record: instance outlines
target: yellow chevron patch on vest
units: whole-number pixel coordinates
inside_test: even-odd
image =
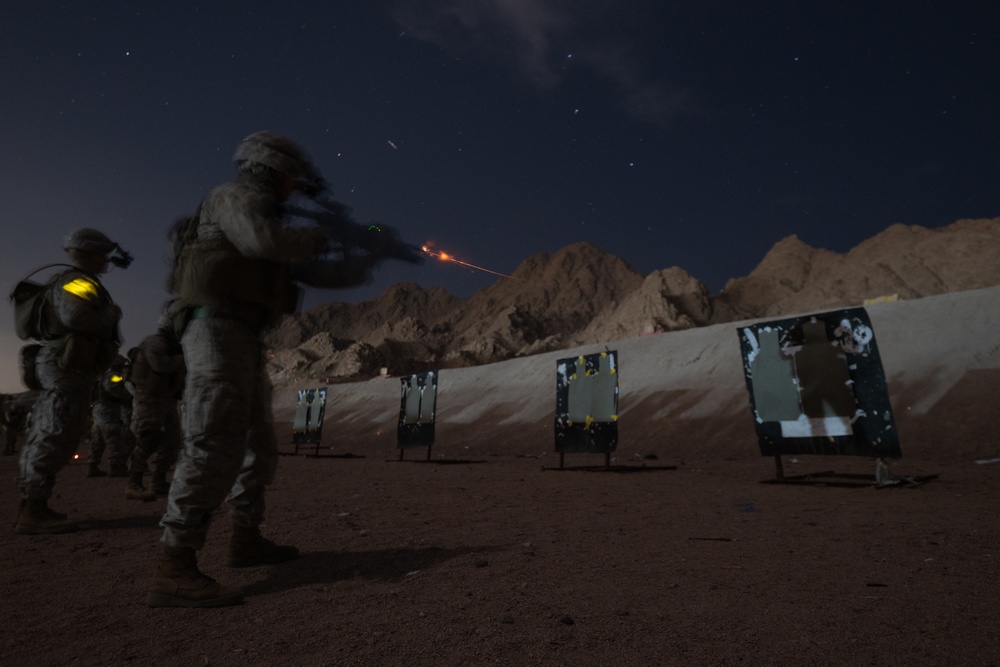
[[[64,290],[78,297],[88,300],[93,300],[97,298],[99,294],[98,286],[94,281],[84,277],[78,277],[63,285]]]

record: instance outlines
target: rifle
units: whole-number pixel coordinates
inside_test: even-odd
[[[414,264],[421,264],[423,260],[422,248],[403,242],[396,229],[376,223],[363,224],[354,220],[350,207],[330,199],[324,198],[310,200],[318,206],[318,210],[286,205],[284,211],[290,215],[310,219],[326,230],[332,242],[340,244],[345,252],[349,252],[353,249],[359,249],[378,257],[395,259]]]

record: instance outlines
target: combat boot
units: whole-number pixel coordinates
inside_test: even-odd
[[[22,512],[27,502],[24,498],[20,498],[15,516],[13,525],[16,528]],[[54,517],[60,520],[64,520],[67,519],[67,514],[55,511],[50,508],[49,513]]]
[[[13,525],[16,530],[16,528],[20,519],[20,516],[23,511],[26,504],[26,500],[22,497],[19,500],[18,506],[14,518]]]
[[[138,500],[145,502],[151,502],[156,500],[157,496],[153,491],[145,488],[142,483],[143,475],[141,472],[131,472],[129,480],[125,488],[125,499]]]
[[[227,567],[240,568],[279,563],[298,558],[300,553],[295,546],[278,545],[262,536],[257,526],[253,527],[234,525],[228,553]]]
[[[61,534],[75,531],[79,528],[76,522],[68,520],[66,515],[52,510],[47,505],[47,499],[28,499],[23,501],[23,505],[18,515],[14,530],[16,534],[31,535]]]
[[[169,494],[170,484],[166,479],[166,471],[154,470],[152,474],[151,485],[151,490],[158,496],[164,496]]]
[[[105,477],[109,474],[107,472],[99,468],[99,464],[95,463],[90,463],[88,469],[87,477],[92,478]]]
[[[242,601],[244,594],[239,588],[224,586],[202,573],[197,566],[195,550],[187,547],[165,547],[164,557],[155,570],[150,586],[147,601],[148,607],[212,607],[233,605]]]

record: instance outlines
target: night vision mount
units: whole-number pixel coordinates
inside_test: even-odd
[[[116,243],[114,249],[108,258],[111,264],[119,268],[126,269],[130,266],[134,259],[132,255]]]

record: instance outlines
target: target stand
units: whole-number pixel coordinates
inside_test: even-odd
[[[313,453],[304,455],[313,457],[336,458],[355,458],[355,455],[348,453],[338,455],[330,454],[320,454],[322,438],[322,432],[328,391],[326,386],[314,389],[303,389],[297,390],[297,399],[292,428],[292,441],[294,448],[293,454],[298,455],[300,449],[312,449]],[[324,449],[332,449],[331,446]]]
[[[763,482],[770,483],[885,487],[917,484],[937,476],[914,478],[892,477],[885,459],[900,458],[901,452],[883,368],[870,319],[864,308],[851,308],[749,325],[738,329],[745,378],[761,454],[775,459],[775,478]],[[825,471],[793,476],[785,476],[782,455],[810,455],[868,456],[877,463],[874,477],[841,474]]]
[[[557,360],[556,376],[555,450],[559,455],[559,470],[565,470],[565,453],[595,453],[604,455],[604,470],[611,470],[611,453],[616,450],[618,442],[618,400],[619,392],[617,351],[606,350],[600,353]]]
[[[427,447],[426,460],[431,461],[431,452],[435,437],[435,419],[438,375],[438,371],[428,371],[400,378],[401,386],[400,412],[397,428],[397,445],[399,449],[399,461],[403,460],[405,451],[412,448]]]

